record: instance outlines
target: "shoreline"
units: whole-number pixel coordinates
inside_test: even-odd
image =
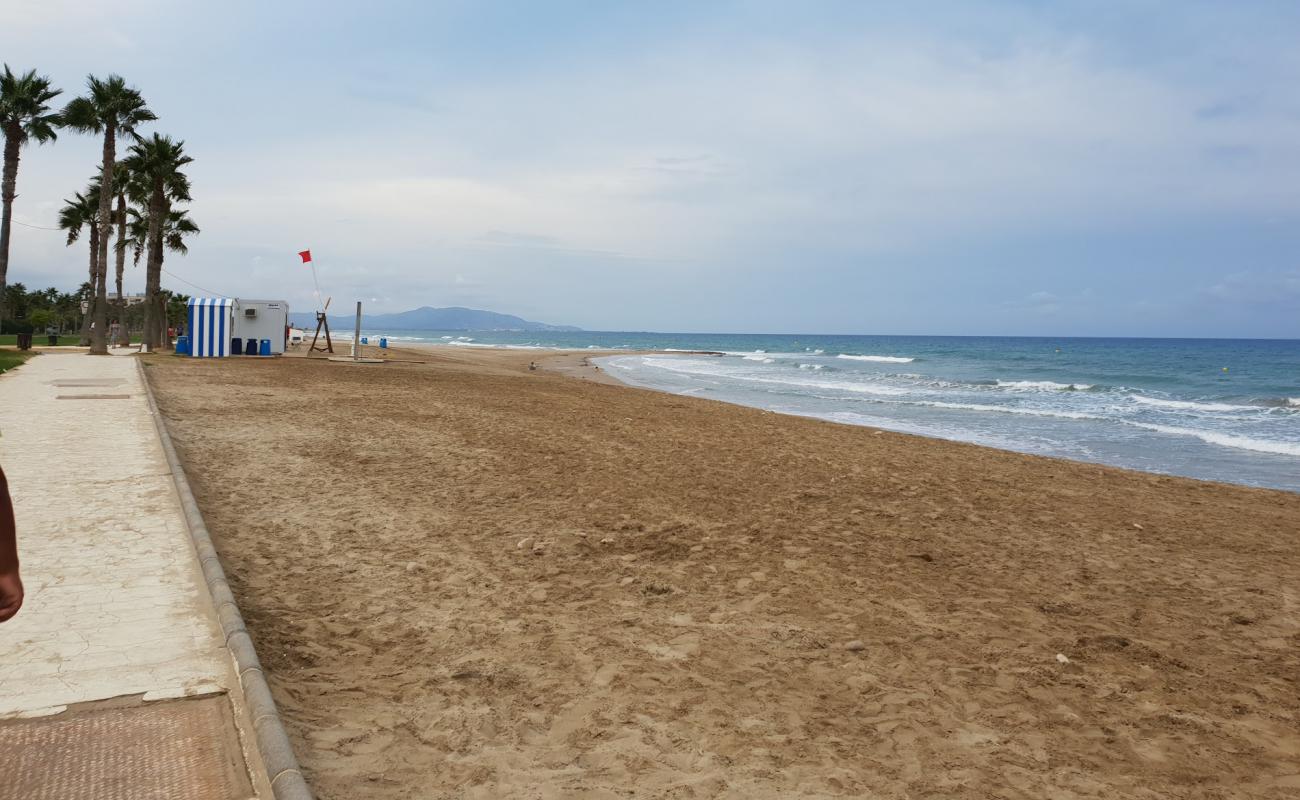
[[[414,353],[429,354],[466,353],[466,357],[452,357],[447,360],[468,364],[475,363],[485,366],[512,365],[525,371],[529,362],[536,362],[538,373],[546,373],[685,399],[705,401],[793,418],[813,420],[828,424],[981,448],[1023,457],[1112,469],[1143,476],[1179,479],[1240,489],[1279,492],[1300,497],[1300,492],[1280,488],[1209,479],[1168,472],[1141,469],[1053,454],[1032,453],[975,442],[872,425],[865,425],[817,416],[778,411],[723,399],[683,394],[653,387],[642,386],[622,380],[615,373],[590,363],[593,359],[641,355],[685,356],[690,355],[724,355],[713,351],[611,350],[536,350],[514,347],[462,347],[425,343],[406,343],[394,351],[406,349]],[[474,358],[471,354],[484,354],[483,358]],[[531,355],[540,352],[546,355]]]

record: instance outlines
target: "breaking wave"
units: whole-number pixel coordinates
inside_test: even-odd
[[[1250,411],[1259,410],[1255,407],[1222,403],[1170,400],[1130,394],[1129,399],[1144,405],[1168,409],[1210,412],[1223,412]]]
[[[1257,452],[1294,456],[1300,456],[1300,442],[1289,442],[1266,440],[1217,432],[1154,424],[1125,421],[1129,425],[1167,434],[1194,437],[1208,443],[1226,447]]]
[[[861,355],[839,354],[837,358],[842,359],[860,361],[886,363],[912,363],[916,358],[873,355]]]
[[[1021,390],[1078,391],[1086,391],[1094,388],[1092,384],[1072,383],[1067,384],[1051,381],[1033,381],[1027,380],[1009,381],[997,380],[995,385],[1002,388]]]

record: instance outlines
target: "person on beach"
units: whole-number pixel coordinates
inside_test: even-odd
[[[15,616],[22,605],[24,594],[23,587],[19,574],[19,564],[16,540],[16,528],[12,503],[3,469],[0,469],[0,624]]]

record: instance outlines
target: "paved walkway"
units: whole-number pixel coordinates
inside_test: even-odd
[[[31,741],[79,728],[69,721],[111,706],[117,719],[123,707],[136,707],[137,730],[147,739],[171,736],[177,728],[156,721],[204,705],[191,700],[180,704],[152,701],[200,697],[221,707],[200,709],[209,722],[190,727],[213,735],[237,764],[235,789],[184,794],[193,797],[255,797],[248,779],[264,787],[251,728],[247,727],[236,675],[214,614],[148,404],[135,358],[45,353],[0,378],[0,457],[14,498],[26,600],[18,616],[0,627],[0,742]],[[168,766],[145,764],[140,781]],[[155,796],[126,786],[123,797]],[[80,797],[64,787],[50,797]],[[52,768],[78,770],[75,759]],[[76,741],[57,740],[61,746],[77,750]],[[43,726],[24,720],[40,716]],[[43,796],[29,788],[24,796]]]

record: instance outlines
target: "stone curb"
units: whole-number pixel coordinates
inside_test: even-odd
[[[258,750],[267,769],[275,800],[313,800],[313,795],[302,774],[243,621],[164,421],[159,411],[141,361],[137,358],[137,368],[175,485],[206,583],[220,622],[226,645],[234,658],[241,686],[253,724]]]

